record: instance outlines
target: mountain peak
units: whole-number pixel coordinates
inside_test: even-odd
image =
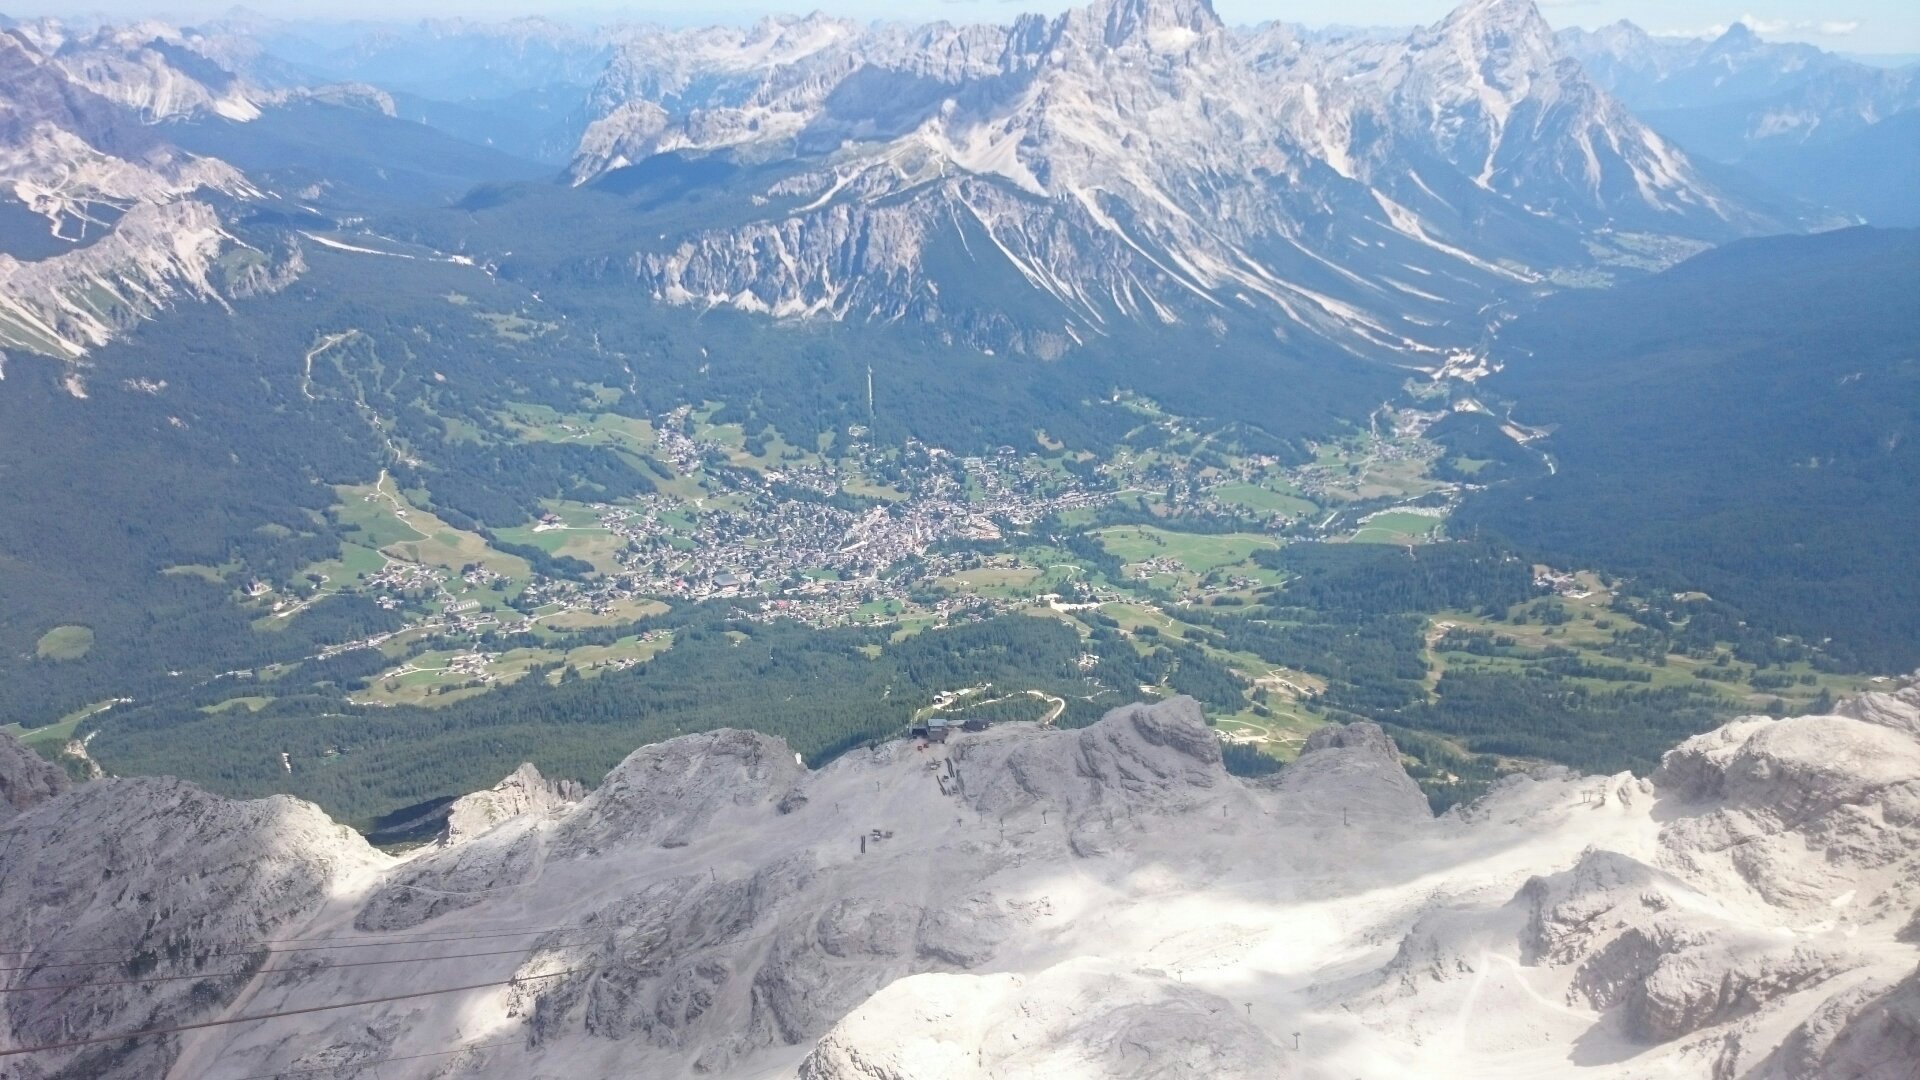
[[[1467,0],[1451,11],[1441,25],[1458,25],[1463,24],[1515,26],[1538,22],[1544,24],[1544,20],[1534,0]]]
[[[1468,0],[1437,24],[1415,36],[1416,51],[1425,51],[1444,71],[1443,81],[1460,85],[1486,80],[1516,92],[1554,70],[1559,58],[1553,32],[1532,0]]]
[[[1091,5],[1068,12],[1062,19],[1062,27],[1066,32],[1083,31],[1088,39],[1097,38],[1110,49],[1132,44],[1143,44],[1156,51],[1175,51],[1224,26],[1209,0],[1096,0]]]
[[[1707,51],[1709,55],[1740,54],[1764,48],[1766,44],[1747,23],[1736,20],[1722,34],[1711,42]]]
[[[1448,40],[1467,43],[1472,52],[1483,55],[1511,52],[1524,54],[1528,62],[1537,62],[1544,67],[1554,59],[1553,31],[1542,16],[1534,0],[1467,0],[1429,31],[1432,40]]]

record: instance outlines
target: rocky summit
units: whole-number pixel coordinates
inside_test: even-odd
[[[970,343],[1052,358],[1136,320],[1155,325],[1254,318],[1283,340],[1311,348],[1441,355],[1476,341],[1475,311],[1496,297],[1520,295],[1553,270],[1590,263],[1620,229],[1716,240],[1781,224],[1719,186],[1599,87],[1559,46],[1531,0],[1471,0],[1441,22],[1401,38],[1311,39],[1285,23],[1230,29],[1204,0],[1102,0],[1050,20],[1028,16],[1004,26],[861,27],[818,16],[741,31],[643,35],[628,42],[593,95],[600,116],[587,130],[571,168],[575,181],[621,186],[623,172],[667,173],[694,160],[729,160],[764,178],[741,219],[674,237],[634,255],[630,270],[659,299],[672,304],[723,305],[779,316],[935,323]],[[1039,291],[1046,315],[1012,316],[981,278]]]
[[[9,975],[4,1017],[13,1046],[56,1042],[83,1001],[90,1031],[127,1031],[250,1014],[263,1020],[35,1056],[27,1076],[232,1078],[376,1062],[387,1077],[800,1076],[813,1080],[1015,1076],[1649,1075],[1911,1077],[1920,935],[1920,686],[1849,700],[1832,715],[1740,720],[1676,746],[1653,776],[1579,777],[1560,769],[1509,779],[1472,806],[1434,818],[1378,726],[1327,727],[1279,777],[1245,782],[1223,771],[1218,743],[1191,699],[1127,707],[1080,731],[1011,723],[937,744],[886,742],[810,771],[778,739],[732,730],[685,736],[637,751],[584,798],[525,769],[452,811],[447,839],[393,858],[294,800],[225,801],[173,780],[98,781],[33,801],[1,829],[0,924],[35,927],[38,943]],[[78,966],[88,948],[133,957],[124,965]],[[193,978],[141,983],[129,971],[168,973],[185,963]]]

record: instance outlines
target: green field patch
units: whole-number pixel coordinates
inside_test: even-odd
[[[893,643],[901,641],[931,629],[943,628],[946,624],[943,616],[929,613],[903,615],[895,624],[888,641]],[[879,646],[861,646],[860,650],[871,659],[877,659],[881,652]]]
[[[0,732],[14,736],[30,749],[50,759],[56,758],[67,742],[75,737],[76,729],[84,721],[123,703],[117,699],[109,699],[73,710],[50,724],[36,727],[27,727],[17,722],[0,724]]]
[[[402,499],[397,507],[390,499],[399,499],[390,479],[382,478],[378,485],[342,485],[335,488],[339,501],[330,513],[351,540],[371,549],[379,549],[404,540],[422,539],[422,532],[407,520],[412,517],[413,509]],[[397,517],[397,512],[403,509],[408,512],[408,518]]]
[[[1193,570],[1209,570],[1246,563],[1255,550],[1280,546],[1276,540],[1259,534],[1237,533],[1210,535],[1177,532],[1153,526],[1116,526],[1098,531],[1094,534],[1108,551],[1125,562],[1139,562],[1158,557],[1178,559]]]
[[[584,504],[556,503],[548,506],[560,521],[495,530],[499,539],[509,544],[534,546],[553,555],[578,558],[592,565],[597,572],[604,574],[619,573],[620,567],[617,556],[626,546],[626,540],[601,523],[599,512]]]
[[[1364,543],[1406,544],[1425,542],[1436,538],[1443,523],[1443,518],[1404,511],[1389,511],[1372,516],[1359,527],[1350,538],[1351,542]]]
[[[652,637],[628,636],[607,645],[580,646],[567,651],[563,658],[564,664],[584,677],[591,678],[610,671],[616,671],[651,659],[672,646],[672,635],[657,631]]]
[[[1141,639],[1151,639],[1163,636],[1184,641],[1191,628],[1171,617],[1156,607],[1143,603],[1109,603],[1101,606],[1099,613],[1117,622],[1122,631],[1135,637],[1137,646]]]
[[[776,432],[768,431],[763,433],[758,442],[759,452],[754,451],[754,442],[744,439],[739,449],[730,449],[728,456],[733,465],[758,471],[763,471],[819,463],[820,455],[789,443]]]
[[[1319,509],[1315,503],[1289,491],[1285,492],[1266,486],[1245,482],[1232,482],[1214,489],[1213,494],[1223,501],[1261,513],[1272,514],[1283,514],[1293,517],[1313,513]]]
[[[905,603],[895,598],[881,598],[863,603],[854,610],[853,621],[857,623],[878,624],[890,623],[907,610]]]
[[[223,584],[225,579],[221,570],[217,567],[195,564],[182,564],[162,568],[160,573],[167,576],[178,577],[195,577],[216,584]]]
[[[606,412],[584,413],[563,413],[547,406],[517,403],[495,416],[519,441],[554,443],[575,442],[621,450],[643,458],[650,455],[657,446],[657,436],[648,420]]]
[[[411,504],[399,493],[391,478],[383,475],[375,485],[343,486],[338,488],[342,502],[336,510],[337,518],[358,528],[350,537],[391,557],[419,564],[442,567],[455,573],[472,562],[522,583],[530,579],[532,570],[525,560],[495,550],[479,535],[453,528],[428,511]]]
[[[1325,722],[1308,718],[1303,714],[1273,711],[1267,716],[1262,716],[1250,709],[1228,714],[1216,714],[1210,717],[1215,730],[1225,741],[1254,747],[1281,761],[1296,759],[1308,735]]]
[[[517,681],[536,667],[559,662],[563,655],[557,650],[542,648],[517,648],[497,654],[483,654],[468,650],[437,650],[421,654],[371,680],[366,688],[353,694],[351,699],[361,704],[443,706]]]
[[[942,588],[967,595],[1022,598],[1034,595],[1034,584],[1043,578],[1043,571],[1037,567],[1021,565],[1008,566],[987,566],[962,571],[936,580],[935,584]]]
[[[83,657],[90,651],[94,641],[94,632],[90,627],[75,625],[56,626],[41,636],[36,643],[36,656],[42,659],[61,661],[77,660]]]
[[[558,324],[530,319],[514,314],[480,311],[474,311],[475,317],[488,324],[495,334],[507,340],[517,342],[527,342],[558,329]]]
[[[1822,673],[1805,662],[1758,671],[1745,664],[1728,665],[1726,678],[1700,679],[1694,672],[1715,667],[1714,660],[1670,652],[1658,662],[1634,655],[1608,654],[1616,633],[1635,625],[1621,613],[1592,608],[1599,594],[1581,599],[1558,597],[1533,601],[1515,608],[1530,614],[1528,622],[1518,623],[1459,612],[1442,613],[1429,624],[1430,689],[1446,671],[1482,671],[1521,676],[1530,669],[1550,670],[1554,664],[1579,664],[1585,670],[1623,669],[1631,675],[1558,675],[1559,681],[1597,691],[1627,688],[1707,690],[1727,699],[1732,707],[1760,712],[1777,699],[1789,714],[1804,712],[1823,693],[1835,700],[1870,686],[1865,676]],[[1499,649],[1508,656],[1441,648],[1440,639],[1447,629],[1489,634],[1510,645]],[[1568,618],[1557,624],[1541,620],[1540,611],[1564,611]],[[1788,679],[1785,686],[1755,686],[1755,678]]]
[[[340,555],[333,559],[310,565],[301,575],[316,574],[326,579],[323,588],[337,589],[347,584],[363,581],[377,574],[389,560],[378,551],[361,543],[348,542],[342,544]]]
[[[603,610],[575,609],[541,620],[540,626],[565,631],[570,631],[622,625],[636,620],[666,613],[670,607],[660,601],[642,598],[628,598],[608,603]]]
[[[848,476],[841,484],[842,490],[857,497],[877,499],[892,502],[902,501],[909,497],[906,493],[892,487],[877,483],[863,476]]]

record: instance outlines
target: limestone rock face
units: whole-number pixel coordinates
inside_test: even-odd
[[[1664,840],[1667,856],[1674,863],[1703,871],[1717,868],[1730,871],[1770,904],[1816,910],[1844,893],[1855,892],[1854,904],[1910,904],[1920,856],[1920,740],[1914,736],[1920,704],[1891,695],[1866,694],[1852,708],[1878,718],[1878,723],[1838,716],[1743,720],[1687,741],[1668,754],[1653,779],[1657,787],[1698,811],[1673,821]]]
[[[443,840],[448,846],[464,842],[506,821],[528,814],[544,814],[578,801],[585,796],[585,789],[575,781],[546,779],[532,763],[522,765],[493,789],[460,797],[449,806]]]
[[[1005,724],[929,747],[904,739],[859,749],[809,771],[779,739],[720,729],[637,750],[578,802],[528,768],[459,805],[454,839],[389,859],[293,800],[230,803],[171,780],[93,782],[33,806],[0,827],[0,922],[37,951],[0,1005],[10,1045],[48,1041],[74,1026],[107,1031],[205,1019],[227,1010],[284,1015],[94,1054],[77,1050],[28,1080],[56,1075],[226,1080],[307,1069],[371,1069],[400,1078],[593,1076],[887,1078],[1479,1075],[1704,1076],[1764,1080],[1849,1076],[1906,1080],[1915,1042],[1916,888],[1912,696],[1904,690],[1850,702],[1843,716],[1742,720],[1676,747],[1654,781],[1547,770],[1506,780],[1470,811],[1433,818],[1383,731],[1367,723],[1323,729],[1279,777],[1248,783],[1224,772],[1216,738],[1190,699],[1119,708],[1084,730]],[[164,982],[127,984],[117,963],[55,990],[65,949],[123,945]]]
[[[800,1080],[911,1080],[934,1076],[964,1080],[1009,1076],[1095,1077],[1134,1080],[1204,1076],[1248,1080],[1296,1075],[1290,1056],[1227,999],[1173,981],[1108,971],[1091,964],[1058,969],[1034,979],[1013,975],[921,975],[896,982],[832,1028],[800,1065]]]
[[[1748,1074],[1754,1080],[1797,1080],[1816,1077],[1845,1077],[1854,1080],[1906,1080],[1915,1074],[1915,1063],[1920,1061],[1920,970],[1892,985],[1870,979],[1826,1001],[1806,1020],[1791,1031],[1783,1043]]]
[[[1888,693],[1871,693],[1858,695],[1840,703],[1834,710],[1835,714],[1903,732],[1920,739],[1920,684],[1910,684]]]
[[[1426,796],[1404,770],[1396,744],[1378,725],[1363,722],[1323,727],[1309,736],[1297,761],[1272,779],[1272,785],[1293,812],[1339,816],[1343,815],[1405,820],[1425,820],[1433,815]]]
[[[240,171],[220,160],[188,153],[164,141],[152,121],[199,112],[248,120],[260,114],[210,59],[199,55],[174,31],[154,25],[77,34],[43,20],[32,33],[0,34],[0,190],[43,219],[54,254],[28,260],[0,250],[0,343],[74,362],[165,307],[283,289],[303,267],[289,250],[273,254],[235,244],[212,207],[214,199],[249,199],[261,194]],[[173,63],[177,59],[220,85],[212,88]],[[99,220],[101,206],[116,208],[113,216]],[[85,396],[76,374],[68,389]]]
[[[0,733],[0,824],[37,804],[56,796],[72,785],[64,771],[26,747],[11,735]]]
[[[963,741],[953,752],[956,791],[976,812],[996,820],[1029,815],[1044,805],[1067,826],[1074,854],[1093,855],[1112,846],[1128,830],[1150,827],[1154,819],[1190,813],[1204,805],[1237,794],[1223,765],[1218,742],[1206,725],[1197,701],[1179,696],[1153,705],[1130,705],[1113,710],[1092,727],[1046,739]]]
[[[610,773],[603,784],[580,804],[579,812],[565,817],[554,839],[562,853],[575,858],[617,844],[649,843],[668,848],[684,846],[697,834],[734,812],[746,814],[778,803],[806,773],[784,741],[753,733],[729,729],[669,741],[636,751]]]
[[[249,802],[221,799],[180,780],[160,779],[97,779],[32,807],[0,828],[0,924],[8,928],[8,944],[32,949],[9,958],[6,986],[56,988],[7,994],[0,1004],[6,1046],[59,1043],[79,1032],[90,1033],[192,1022],[233,1001],[271,954],[266,942],[295,932],[346,881],[377,872],[388,862],[353,831],[328,819],[317,807],[284,796]],[[155,1039],[36,1054],[31,1075],[130,1079],[164,1075],[179,1049],[175,1040]],[[205,979],[147,983],[128,983],[130,976],[182,963]]]

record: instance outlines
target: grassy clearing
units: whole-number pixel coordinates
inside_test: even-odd
[[[657,435],[647,420],[610,413],[562,413],[550,407],[523,403],[513,405],[509,410],[495,415],[520,441],[553,443],[578,442],[625,451],[640,456],[648,455],[657,447]]]
[[[1015,566],[987,566],[964,571],[938,579],[935,583],[938,587],[968,595],[997,597],[1010,599],[1030,597],[1036,594],[1035,584],[1043,578],[1043,571],[1038,567],[1019,565]]]
[[[572,631],[620,625],[667,612],[670,608],[660,601],[638,598],[631,598],[612,602],[604,612],[576,609],[542,620],[541,626],[557,630]]]
[[[1375,515],[1360,526],[1350,538],[1350,542],[1365,543],[1406,544],[1425,542],[1436,538],[1443,524],[1443,518],[1409,512],[1387,512]]]
[[[525,342],[553,331],[559,327],[556,323],[534,320],[513,314],[481,311],[474,311],[475,316],[490,326],[496,335],[504,339],[516,342]]]
[[[849,494],[857,497],[878,499],[891,502],[903,501],[908,498],[906,493],[894,488],[877,483],[863,476],[849,476],[841,485],[843,490]]]
[[[606,645],[581,646],[570,650],[541,647],[518,648],[495,654],[482,654],[467,650],[437,650],[417,656],[373,679],[366,689],[353,695],[354,702],[376,705],[413,705],[430,708],[445,706],[518,681],[537,668],[554,667],[548,678],[556,682],[570,668],[588,679],[626,664],[643,662],[672,646],[671,635],[661,634],[646,640],[633,635]]]
[[[535,546],[553,555],[578,558],[592,565],[596,571],[605,574],[619,573],[620,567],[617,556],[626,547],[626,541],[601,523],[599,512],[582,503],[551,502],[542,505],[561,519],[559,526],[531,525],[496,530],[500,539],[509,543]]]
[[[1216,714],[1212,718],[1216,731],[1229,741],[1251,745],[1282,761],[1290,761],[1297,757],[1308,735],[1324,723],[1299,713],[1275,711],[1271,716],[1263,717],[1249,709],[1231,714]]]
[[[56,757],[63,746],[73,738],[80,723],[119,704],[117,700],[110,699],[74,710],[48,725],[29,728],[17,722],[0,725],[0,732],[14,736],[30,749],[50,759]]]
[[[94,633],[90,627],[76,625],[62,625],[49,630],[38,639],[35,649],[37,658],[59,661],[79,660],[90,651],[94,641]]]
[[[1583,597],[1557,596],[1520,605],[1499,620],[1468,612],[1443,612],[1429,622],[1429,641],[1436,642],[1448,628],[1500,635],[1512,641],[1514,647],[1535,655],[1553,647],[1571,650],[1579,660],[1596,665],[1624,667],[1647,676],[1648,682],[1593,678],[1571,678],[1566,681],[1600,691],[1625,687],[1706,689],[1726,697],[1737,708],[1762,711],[1777,698],[1791,712],[1802,711],[1824,692],[1837,699],[1870,687],[1865,676],[1822,673],[1803,663],[1772,669],[1767,674],[1792,678],[1789,686],[1763,689],[1752,685],[1753,668],[1734,662],[1726,670],[1738,677],[1705,679],[1694,676],[1697,670],[1716,668],[1715,659],[1670,653],[1660,663],[1636,657],[1608,656],[1603,650],[1612,643],[1615,632],[1633,626],[1625,616],[1608,609],[1613,597],[1594,575],[1583,573],[1578,582],[1590,594]],[[1538,659],[1527,657],[1482,656],[1464,652],[1430,650],[1430,689],[1449,668],[1474,668],[1519,675]],[[1564,614],[1565,619],[1557,625],[1538,616],[1550,610]],[[1528,622],[1514,623],[1510,619],[1518,611],[1528,612]]]
[[[342,524],[355,528],[354,540],[396,559],[447,569],[457,574],[462,567],[472,562],[522,583],[531,579],[531,568],[525,560],[494,550],[480,535],[459,530],[407,501],[389,477],[383,475],[375,485],[352,485],[337,487],[342,501],[335,513]]]
[[[1223,485],[1214,490],[1214,494],[1223,501],[1244,507],[1255,512],[1271,514],[1276,513],[1294,516],[1313,513],[1318,510],[1318,505],[1289,490],[1283,491],[1254,483],[1236,482]]]
[[[1249,561],[1254,550],[1279,547],[1278,541],[1262,535],[1246,533],[1207,535],[1176,532],[1150,526],[1118,526],[1098,531],[1094,534],[1108,551],[1126,563],[1138,563],[1157,558],[1177,559],[1189,571],[1200,574],[1229,567],[1251,566]]]
[[[358,543],[348,542],[342,544],[340,555],[334,559],[321,562],[308,567],[306,573],[314,573],[326,578],[326,588],[337,588],[349,582],[361,582],[377,574],[387,563],[387,558],[374,548]]]

